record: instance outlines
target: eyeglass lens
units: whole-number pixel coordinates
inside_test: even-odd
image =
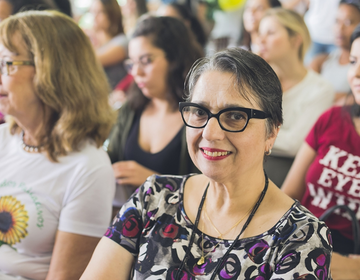
[[[241,130],[246,126],[248,119],[248,114],[242,111],[235,110],[233,111],[226,111],[221,113],[219,117],[219,121],[222,127],[230,131],[237,131]],[[209,117],[207,112],[203,109],[195,106],[187,106],[182,109],[182,115],[186,124],[195,128],[200,128],[205,126],[207,122]]]
[[[6,75],[10,74],[7,72],[9,71],[8,66],[6,63],[6,61],[2,60],[0,60],[0,71],[2,75]]]

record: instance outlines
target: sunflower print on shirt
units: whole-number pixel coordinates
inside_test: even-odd
[[[28,224],[27,224],[29,217],[24,205],[13,196],[2,196],[0,199],[0,246],[3,244],[13,245],[20,242],[23,238],[27,236],[28,234],[27,230]]]

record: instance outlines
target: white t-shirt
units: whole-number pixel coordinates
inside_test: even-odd
[[[335,92],[332,86],[317,73],[311,70],[310,69],[304,79],[296,85],[283,93],[283,116],[284,122],[280,129],[272,150],[272,154],[276,156],[294,157],[302,144],[306,136],[322,112],[331,107],[335,96]]]
[[[300,15],[304,15],[307,10],[307,5],[306,1],[303,0],[301,1],[297,4],[294,6],[293,10],[300,14]],[[280,1],[282,4],[288,2],[293,1],[291,0],[280,0]]]
[[[52,162],[43,154],[27,153],[21,147],[21,135],[10,135],[8,124],[2,124],[0,128],[0,279],[11,279],[10,275],[39,280],[45,279],[48,272],[57,230],[88,236],[100,237],[104,234],[110,222],[112,205],[115,189],[115,180],[110,161],[105,151],[86,141],[79,152],[73,152],[66,156],[60,157],[58,162]],[[12,279],[24,279],[16,277]]]
[[[339,4],[341,0],[310,0],[308,12],[305,15],[305,21],[313,41],[324,44],[334,44],[335,38],[334,31],[334,27]]]

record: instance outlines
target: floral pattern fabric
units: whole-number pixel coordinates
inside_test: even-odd
[[[294,279],[320,280],[331,279],[329,268],[332,248],[330,231],[323,222],[319,222],[310,212],[297,201],[277,223],[274,227],[260,235],[239,240],[225,260],[221,259],[233,241],[218,239],[201,233],[189,219],[185,213],[182,200],[185,182],[190,175],[184,176],[159,176],[153,175],[132,196],[119,212],[105,234],[109,238],[125,248],[136,258],[132,279],[174,279],[187,251],[191,234],[195,229],[195,239],[188,258],[181,273],[181,280],[194,279],[209,279],[218,263],[222,262],[215,279],[227,280],[234,279],[260,280],[267,279]],[[196,265],[202,254],[203,249],[206,263],[200,265]]]

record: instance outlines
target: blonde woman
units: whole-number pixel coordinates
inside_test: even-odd
[[[272,166],[275,170],[268,170],[269,176],[280,187],[284,179],[293,159],[300,147],[306,135],[321,113],[331,106],[334,98],[335,93],[331,85],[327,82],[318,74],[313,71],[306,69],[303,63],[304,56],[310,44],[310,36],[303,19],[300,15],[292,11],[280,8],[269,9],[260,23],[259,31],[261,38],[260,54],[273,68],[280,80],[283,91],[283,108],[284,120],[271,153],[276,157],[270,157],[268,162],[267,168]]]
[[[113,118],[108,103],[108,92],[106,78],[98,63],[88,38],[70,18],[57,12],[39,12],[31,11],[12,16],[0,23],[0,110],[10,117],[9,122],[0,126],[0,279],[78,279],[89,260],[93,250],[110,221],[111,207],[115,186],[115,180],[108,157],[101,147],[111,128]]]

